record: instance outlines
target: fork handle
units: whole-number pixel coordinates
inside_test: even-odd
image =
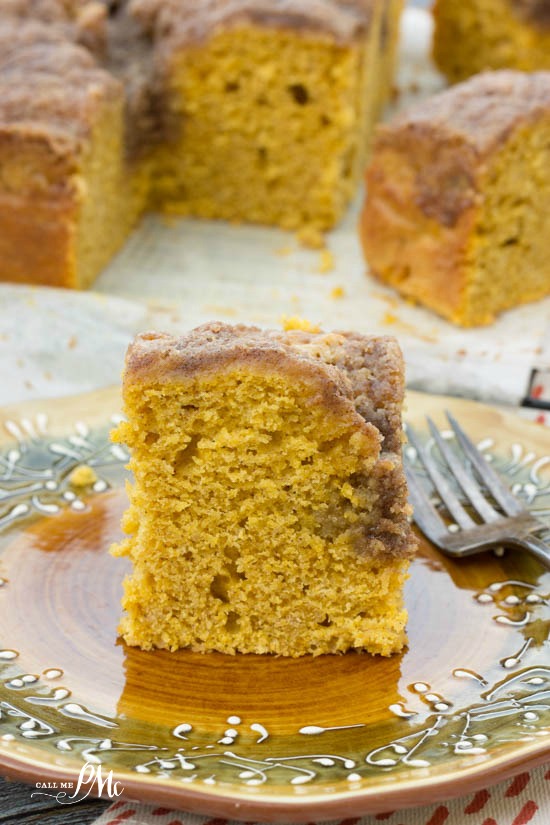
[[[550,569],[550,548],[549,544],[538,537],[534,535],[526,535],[517,541],[519,546],[527,550],[545,566]]]

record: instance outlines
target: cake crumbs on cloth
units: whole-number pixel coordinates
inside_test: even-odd
[[[321,274],[324,274],[333,271],[335,267],[335,261],[333,253],[328,249],[323,249],[320,253],[319,259],[318,270]]]
[[[345,291],[343,287],[341,286],[335,286],[330,292],[330,298],[333,300],[337,300],[342,298],[345,297]]]
[[[298,316],[287,316],[283,315],[280,320],[282,326],[284,331],[299,330],[307,332],[317,333],[321,331],[319,326],[311,322],[307,319],[302,318]]]
[[[292,246],[288,245],[279,248],[275,250],[275,254],[278,256],[283,257],[288,256],[294,252],[294,250]]]
[[[296,233],[296,239],[301,245],[307,248],[320,250],[325,248],[326,244],[324,235],[320,230],[312,226],[305,226]]]

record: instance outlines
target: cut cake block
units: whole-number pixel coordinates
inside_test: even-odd
[[[389,94],[402,0],[199,0],[137,0],[111,5],[85,0],[10,0],[2,15],[0,34],[0,280],[86,288],[120,246],[143,211],[156,208],[182,214],[279,225],[288,229],[328,230],[341,217],[361,177],[374,122]]]
[[[447,0],[436,0],[434,8],[435,27],[433,53],[438,66],[451,82],[459,81],[484,70],[509,68],[527,71],[550,69],[550,3],[546,0]]]
[[[129,488],[131,504],[123,523],[129,537],[113,551],[130,557],[134,569],[125,584],[121,633],[127,643],[144,649],[188,647],[198,651],[272,653],[290,656],[342,652],[354,647],[389,656],[405,644],[403,586],[415,542],[408,520],[407,489],[401,461],[403,377],[402,357],[395,339],[343,333],[272,332],[211,322],[180,338],[154,333],[139,335],[127,351],[123,392],[127,421],[118,426],[113,439],[129,445],[134,482]]]
[[[408,297],[432,309],[457,324],[467,326],[490,324],[501,311],[550,295],[550,260],[547,247],[550,234],[550,72],[525,73],[510,71],[484,73],[428,99],[379,129],[367,175],[367,196],[362,215],[360,232],[370,272]]]
[[[339,221],[361,178],[374,123],[382,102],[388,98],[401,3],[384,0],[353,0],[345,3],[325,0],[279,3],[272,0],[214,0],[186,9],[185,15],[166,8],[165,0],[140,0],[134,7],[151,26],[174,120],[184,124],[178,137],[160,153],[159,171],[153,182],[153,197],[173,211],[209,218],[237,219],[295,229],[312,226],[325,231]],[[173,24],[166,30],[167,17]]]
[[[87,287],[124,241],[143,207],[136,201],[124,159],[124,95],[122,84],[98,66],[88,51],[65,38],[62,30],[37,22],[8,19],[0,26],[0,280],[35,283],[50,286]]]

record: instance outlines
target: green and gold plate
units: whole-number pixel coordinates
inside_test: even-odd
[[[516,550],[450,562],[423,540],[406,588],[409,646],[401,655],[386,659],[362,653],[289,659],[266,656],[152,652],[127,648],[117,637],[122,582],[128,562],[108,555],[109,545],[120,537],[120,516],[126,505],[124,479],[127,454],[107,438],[120,403],[115,389],[75,398],[20,405],[0,412],[0,772],[33,783],[75,783],[84,765],[116,780],[124,796],[216,816],[273,821],[308,821],[377,812],[434,801],[472,791],[550,757],[550,573]],[[426,412],[443,424],[442,409],[449,408],[537,515],[550,523],[550,432],[476,403],[410,393],[407,418],[422,427]],[[77,487],[73,470],[84,463],[95,471],[86,485]]]

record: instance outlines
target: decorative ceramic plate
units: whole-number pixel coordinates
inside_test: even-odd
[[[384,659],[360,653],[293,660],[266,656],[147,652],[127,648],[117,637],[121,584],[127,563],[108,554],[109,545],[119,537],[119,518],[125,506],[123,449],[109,444],[108,433],[119,405],[117,392],[107,391],[74,399],[26,405],[1,411],[0,482],[0,763],[2,773],[32,782],[75,782],[85,763],[112,775],[127,796],[203,813],[245,819],[307,821],[376,812],[455,796],[544,761],[550,756],[550,573],[519,551],[449,562],[424,541],[407,585],[409,646],[402,655]],[[427,411],[442,423],[441,410],[449,407],[540,518],[550,519],[550,436],[547,430],[470,402],[410,394],[407,417],[421,426]],[[95,472],[79,479],[73,470],[84,463]]]

